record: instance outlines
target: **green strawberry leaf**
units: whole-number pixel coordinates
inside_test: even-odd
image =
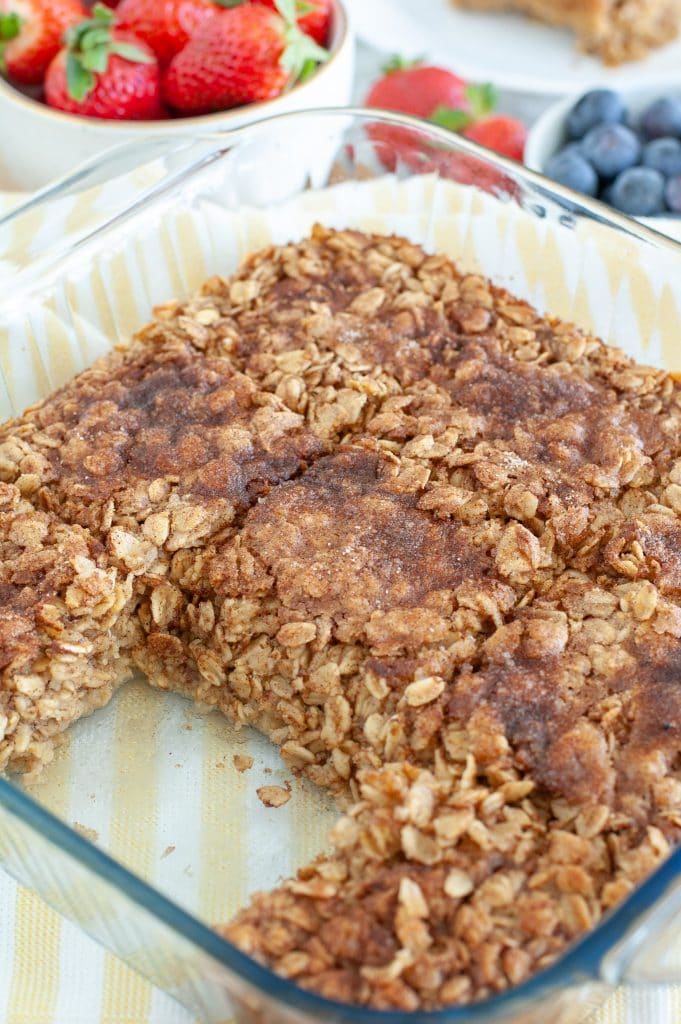
[[[428,119],[431,122],[452,132],[460,132],[471,124],[474,119],[467,110],[449,108],[445,106],[438,106],[433,112]]]
[[[284,34],[286,42],[285,48],[281,58],[281,65],[288,74],[291,83],[298,81],[305,68],[307,77],[312,73],[305,67],[310,61],[315,65],[329,60],[329,52],[300,30],[295,23],[287,25]]]
[[[102,44],[107,44],[110,40],[110,31],[108,27],[95,27],[88,30],[83,34],[80,43],[81,49],[85,50],[97,47]]]
[[[24,20],[15,12],[0,13],[0,41],[4,42],[9,41],[15,38],[19,35]]]
[[[275,5],[278,11],[287,23],[291,23],[295,24],[297,19],[296,4],[295,0],[275,0]]]
[[[490,83],[484,83],[480,84],[470,84],[465,88],[466,96],[469,102],[472,115],[476,121],[488,115],[495,109],[497,102],[497,92],[494,86]]]
[[[109,45],[109,52],[117,55],[133,63],[152,63],[156,60],[153,55],[146,52],[134,44],[116,40],[112,40]]]
[[[308,80],[314,73],[317,67],[317,62],[311,59],[307,59],[304,63],[298,75],[297,81],[301,83]]]
[[[78,102],[82,102],[92,90],[95,86],[96,82],[95,76],[93,72],[84,67],[80,60],[73,53],[68,53],[66,60],[66,75],[68,92],[71,97]]]
[[[86,37],[93,31],[99,32],[110,29],[114,23],[114,12],[103,4],[96,3],[92,11],[93,16],[82,21],[68,28],[64,35],[65,44],[71,49],[80,49]]]
[[[24,19],[14,12],[0,14],[0,73],[4,73],[7,71],[4,51],[6,43],[17,37],[20,33]]]
[[[82,56],[73,58],[87,71],[102,73],[107,69],[110,50],[108,44],[104,44],[96,47],[93,47],[83,52]]]
[[[423,56],[412,59],[409,59],[397,54],[393,54],[381,69],[384,74],[389,74],[396,71],[410,70],[410,69],[421,66],[424,62],[425,58]]]
[[[115,16],[114,11],[105,4],[99,2],[94,4],[92,11],[94,21],[110,25],[114,24]]]
[[[93,16],[70,28],[65,35],[67,47],[66,76],[68,94],[78,102],[82,102],[97,85],[97,75],[104,74],[107,70],[110,56],[114,54],[133,63],[154,63],[155,57],[133,43],[117,39],[113,36],[114,15],[108,7],[98,3],[93,8]]]

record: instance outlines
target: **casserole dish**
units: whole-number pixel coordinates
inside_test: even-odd
[[[155,139],[144,149],[122,149],[50,188],[0,223],[0,359],[5,417],[44,396],[146,320],[155,302],[189,292],[212,273],[229,273],[243,255],[264,244],[302,237],[314,223],[404,234],[430,249],[449,253],[465,268],[484,273],[541,307],[593,330],[643,360],[676,366],[681,315],[675,293],[681,250],[671,242],[593,204],[579,206],[571,193],[463,141],[405,118],[341,110],[288,116],[230,134],[206,136],[184,144]],[[283,775],[278,755],[263,739],[234,729],[217,716],[202,717],[185,702],[132,683],[108,707],[76,725],[36,786],[0,779],[0,859],[9,872],[208,1023],[224,1021],[408,1021],[415,1016],[348,1007],[303,991],[247,958],[210,929],[210,923],[227,919],[255,888],[267,888],[319,850],[336,812],[319,792],[299,782],[287,807],[269,811],[256,799],[255,786]],[[513,990],[471,1007],[419,1014],[417,1020],[538,1022],[582,1020],[621,980],[665,982],[678,977],[681,955],[674,919],[681,900],[679,852],[553,967]],[[235,753],[254,757],[254,767],[243,775],[233,766]]]

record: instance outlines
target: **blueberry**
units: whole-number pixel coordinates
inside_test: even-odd
[[[545,169],[547,175],[554,180],[581,193],[591,196],[595,196],[598,185],[598,178],[593,168],[573,144],[560,151],[549,160]]]
[[[675,213],[681,213],[681,173],[668,180],[665,189],[665,198],[668,209]]]
[[[641,117],[641,125],[644,135],[649,139],[670,136],[681,138],[681,98],[671,97],[662,97],[648,106]]]
[[[649,142],[643,147],[642,164],[658,171],[665,177],[671,177],[681,173],[681,141],[671,137],[660,137]]]
[[[582,153],[602,178],[613,178],[622,171],[638,162],[641,150],[640,141],[632,130],[621,124],[602,124],[590,130],[581,143]]]
[[[664,209],[665,182],[663,176],[657,171],[651,168],[643,167],[633,167],[623,171],[618,176],[612,186],[609,200],[616,209],[633,216],[650,216],[661,213]]]
[[[624,122],[626,114],[626,109],[622,98],[612,90],[604,89],[597,89],[584,94],[573,107],[567,116],[566,127],[568,136],[573,139],[581,139],[589,131],[598,124]]]

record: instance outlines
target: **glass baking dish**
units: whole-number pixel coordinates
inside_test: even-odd
[[[331,226],[393,232],[454,256],[462,267],[484,273],[545,310],[576,321],[643,360],[681,370],[681,246],[474,145],[408,118],[351,110],[295,113],[230,133],[122,147],[41,193],[0,222],[0,410],[3,419],[48,393],[147,320],[155,303],[190,292],[211,274],[232,272],[241,257],[261,245],[302,237],[317,220]],[[325,795],[299,780],[287,807],[268,810],[256,799],[255,786],[287,776],[277,752],[267,741],[137,681],[122,688],[109,706],[75,725],[37,783],[0,778],[0,862],[9,873],[207,1023],[316,1021],[387,1024],[405,1021],[569,1024],[586,1018],[617,984],[681,982],[681,849],[557,964],[511,991],[470,1007],[418,1014],[373,1011],[333,1003],[276,976],[219,937],[210,924],[227,920],[255,888],[268,888],[319,852],[336,813]],[[253,756],[253,770],[241,775],[232,764],[235,753]]]

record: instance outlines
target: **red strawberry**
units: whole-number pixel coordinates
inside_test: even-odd
[[[311,37],[321,46],[327,45],[330,33],[332,14],[332,7],[331,0],[297,0],[296,7],[297,22],[300,29],[306,34]],[[272,9],[277,9],[276,0],[253,0],[253,2],[260,3]]]
[[[9,77],[22,84],[37,84],[42,83],[47,67],[60,48],[64,31],[87,16],[87,10],[79,0],[0,0],[0,68],[3,63]]]
[[[216,13],[219,8],[210,0],[122,0],[117,9],[117,25],[133,32],[151,46],[162,66],[170,62],[173,56],[183,48],[199,25]]]
[[[131,33],[115,28],[113,12],[98,2],[94,8],[92,17],[69,29],[66,35],[66,45],[50,64],[45,81],[46,103],[61,110],[96,118],[138,120],[165,117],[165,112],[161,100],[159,65],[151,48]]]
[[[522,162],[525,143],[527,138],[527,129],[523,123],[513,118],[501,115],[484,118],[463,129],[464,136],[498,153]]]
[[[471,107],[482,103],[481,87],[469,86],[462,78],[443,68],[407,61],[395,56],[384,68],[384,75],[372,86],[366,99],[366,106],[405,113],[421,118],[434,120],[447,114],[449,118],[460,117],[463,125],[469,123]],[[374,125],[368,131],[376,143],[381,161],[392,171],[399,157],[413,166],[414,161],[419,161],[423,138],[408,129]],[[485,94],[485,103],[490,102],[491,96]]]
[[[366,106],[402,112],[426,119],[430,118],[437,108],[468,109],[467,84],[463,79],[444,68],[407,62],[396,56],[384,68],[384,75],[374,83],[366,98]]]
[[[317,62],[327,58],[327,52],[299,30],[295,24],[293,0],[277,0],[278,10],[284,14],[276,13],[259,4],[242,4],[220,12],[198,28],[183,50],[173,58],[166,72],[163,83],[164,97],[171,107],[185,115],[200,114],[273,98],[281,94],[287,86],[309,74]]]
[[[419,169],[420,173],[435,172],[441,177],[455,182],[461,185],[471,185],[490,193],[507,197],[517,197],[519,190],[513,179],[492,167],[482,159],[465,154],[442,150],[433,150],[424,160]]]

